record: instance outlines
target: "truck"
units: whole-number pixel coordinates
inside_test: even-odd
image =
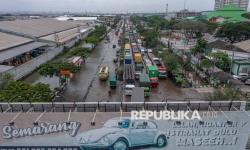
[[[124,78],[126,83],[129,84],[134,84],[135,82],[135,72],[134,68],[132,64],[125,64],[124,67]]]
[[[155,66],[147,66],[147,72],[150,78],[154,78],[157,77],[158,79],[159,73],[158,68]]]
[[[133,53],[134,62],[137,63],[141,63],[142,62],[142,58],[140,53]]]
[[[109,84],[111,89],[115,89],[117,85],[117,81],[115,73],[111,73],[109,76]]]
[[[152,64],[158,68],[159,74],[158,78],[165,79],[167,78],[167,70],[164,64],[161,59],[156,57],[151,53],[148,54],[148,55],[150,59],[150,60],[154,63]]]
[[[150,80],[148,75],[143,73],[141,75],[140,73],[139,82],[140,87],[150,87]]]
[[[158,79],[159,73],[159,72],[157,68],[158,67],[152,66],[147,66],[147,72],[149,76],[150,80],[151,87],[156,88],[154,87],[158,87],[159,83]]]
[[[132,64],[132,56],[130,55],[125,54],[124,61],[125,65],[128,64]]]
[[[144,67],[142,63],[134,63],[135,67],[135,79],[138,80],[139,80],[139,77],[140,75],[143,71],[143,67]]]

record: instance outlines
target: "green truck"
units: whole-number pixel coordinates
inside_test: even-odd
[[[148,75],[146,74],[140,74],[139,81],[140,87],[143,87],[144,89],[144,97],[150,97],[150,80]]]
[[[147,72],[149,76],[149,78],[158,78],[159,74],[158,68],[155,66],[147,66]]]
[[[109,84],[111,89],[115,89],[117,85],[117,81],[116,76],[114,73],[111,73],[109,77]]]

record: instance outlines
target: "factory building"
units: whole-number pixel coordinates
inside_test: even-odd
[[[87,36],[93,29],[93,27],[88,26],[78,23],[67,21],[60,21],[53,19],[33,19],[29,20],[2,21],[0,21],[0,74],[9,73],[14,76],[14,79],[20,79],[31,73],[33,71],[40,65],[54,58],[58,54],[66,47],[70,48],[77,42]]]

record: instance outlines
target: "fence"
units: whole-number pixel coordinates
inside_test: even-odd
[[[94,112],[98,109],[101,112],[119,112],[121,108],[125,112],[129,112],[133,110],[142,110],[142,109],[154,111],[169,110],[175,110],[173,111],[182,110],[191,110],[206,111],[210,110],[217,111],[232,111],[245,110],[246,102],[238,101],[229,102],[219,101],[196,101],[174,102],[170,102],[164,101],[166,102],[67,102],[59,103],[61,102],[47,103],[0,103],[0,112],[6,113],[7,112],[31,112],[29,111],[36,112],[67,112],[71,111],[78,112]]]

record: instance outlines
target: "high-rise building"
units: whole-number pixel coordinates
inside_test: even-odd
[[[225,5],[234,4],[245,10],[247,10],[249,2],[249,0],[215,0],[215,10],[217,10],[224,7]]]

